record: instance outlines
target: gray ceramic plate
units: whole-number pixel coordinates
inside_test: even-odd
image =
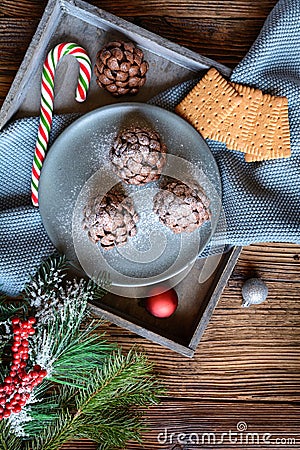
[[[76,267],[81,268],[92,278],[107,272],[115,286],[143,286],[160,282],[169,279],[182,272],[193,262],[209,241],[216,227],[221,207],[221,184],[217,165],[207,145],[196,130],[177,115],[155,106],[137,103],[121,103],[100,108],[83,116],[66,129],[53,144],[47,155],[42,171],[39,189],[40,210],[44,226],[51,240],[57,249],[66,254],[68,258]],[[153,128],[159,132],[168,149],[168,162],[164,170],[164,175],[172,176],[185,182],[195,180],[203,187],[211,202],[212,220],[191,234],[174,235],[170,230],[162,225],[152,211],[152,197],[158,189],[158,184],[152,183],[144,187],[126,187],[128,194],[132,196],[140,218],[137,235],[123,247],[107,251],[89,241],[86,232],[82,230],[83,207],[91,196],[104,194],[119,181],[112,172],[108,156],[112,143],[120,129],[132,125]]]

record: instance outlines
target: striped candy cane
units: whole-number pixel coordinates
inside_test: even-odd
[[[60,60],[66,55],[73,55],[79,63],[79,75],[75,98],[79,102],[83,102],[86,98],[87,92],[89,87],[91,76],[91,62],[86,50],[74,43],[61,43],[52,49],[48,54],[43,67],[41,89],[41,104],[40,119],[32,169],[31,196],[33,205],[38,207],[38,189],[41,170],[46,153],[51,129],[53,113],[54,91],[54,80],[56,67]]]

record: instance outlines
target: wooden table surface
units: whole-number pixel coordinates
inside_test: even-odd
[[[144,448],[151,450],[161,449],[264,448],[269,449],[286,448],[300,448],[300,309],[299,301],[300,285],[300,246],[289,244],[262,244],[245,247],[195,355],[193,361],[110,324],[106,327],[111,340],[120,343],[125,351],[133,344],[141,345],[154,363],[156,371],[167,386],[167,395],[159,406],[152,407],[145,412],[149,429],[144,436],[144,447],[130,442],[127,450]],[[258,34],[276,0],[130,0],[92,0],[91,3],[184,46],[227,65],[233,67],[242,59]],[[42,15],[46,0],[0,0],[0,104],[2,104]],[[260,445],[242,442],[212,444],[180,444],[180,433],[186,433],[189,439],[195,442],[205,432],[221,432],[237,431],[237,422],[246,422],[249,432],[259,432]],[[241,309],[241,287],[244,280],[254,275],[261,277],[267,283],[269,290],[268,300],[262,305],[248,309]],[[95,449],[92,443],[82,442],[65,448]],[[263,433],[270,433],[270,444],[263,442]],[[168,434],[167,443],[164,434],[165,428]],[[160,432],[160,437],[161,445],[156,438]]]

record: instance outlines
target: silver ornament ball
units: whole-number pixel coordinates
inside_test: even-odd
[[[243,298],[242,307],[248,307],[254,304],[260,304],[266,300],[268,293],[268,289],[265,283],[261,279],[255,278],[251,278],[246,281],[243,285],[242,290],[242,296]]]

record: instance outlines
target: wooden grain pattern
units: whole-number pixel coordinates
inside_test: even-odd
[[[89,1],[94,5],[107,10],[162,36],[199,53],[231,67],[235,66],[243,57],[256,37],[266,16],[276,2],[273,0],[261,2],[257,0],[249,1],[213,1],[208,4],[205,0],[194,2],[190,0],[178,2],[166,2],[160,3],[156,0],[149,2],[138,0],[131,2],[116,0],[112,2]],[[0,105],[2,104],[15,74],[21,62],[45,7],[47,1],[27,0],[2,0],[0,7],[0,43],[1,47],[0,72],[7,77],[8,83],[0,83]]]
[[[300,448],[299,434],[300,370],[300,245],[268,243],[245,247],[192,361],[114,325],[107,323],[104,327],[111,341],[119,343],[125,352],[134,344],[146,351],[158,375],[167,386],[167,393],[160,406],[152,407],[145,412],[149,430],[144,436],[144,447],[135,443],[129,443],[127,449],[155,449],[182,450],[201,448],[194,445],[179,445],[175,442],[160,445],[157,441],[157,435],[167,427],[170,432],[181,433],[221,431],[235,430],[237,422],[243,420],[248,424],[248,430],[269,432],[277,436],[294,437],[298,441],[292,446],[281,444],[263,445],[247,444],[240,448],[255,449]],[[266,17],[276,0],[195,0],[166,1],[124,0],[99,0],[90,2],[189,48],[233,67],[241,60],[256,37]],[[45,0],[2,0],[0,4],[0,105],[2,103],[46,5]],[[244,280],[253,276],[259,276],[265,280],[269,289],[269,296],[264,304],[245,309],[241,308],[241,288]],[[66,450],[84,449],[95,450],[96,446],[92,442],[83,441],[64,446]],[[223,448],[239,448],[235,445],[210,446],[201,444],[202,449]]]
[[[203,18],[199,19],[182,17],[181,18],[173,17],[143,17],[133,22],[168,39],[189,48],[194,51],[231,67],[235,66],[247,52],[258,34],[263,24],[263,20],[259,19],[255,20],[245,20],[241,21],[232,19],[221,19],[217,20],[210,18]],[[224,47],[231,50],[224,53]]]
[[[167,1],[151,0],[136,0],[129,2],[126,0],[90,0],[89,3],[122,17],[146,15],[153,16],[191,17],[200,18],[212,18],[219,19],[223,17],[236,19],[243,18],[265,18],[276,3],[276,0],[234,0],[230,1],[226,0],[190,0]],[[0,14],[10,17],[22,17],[27,18],[40,17],[46,4],[46,0],[2,0],[0,7]]]
[[[206,450],[236,448],[240,450],[244,448],[269,449],[281,448],[286,450],[288,448],[299,448],[300,442],[300,405],[292,405],[285,403],[280,404],[280,408],[273,404],[263,404],[256,402],[241,403],[235,402],[215,402],[207,401],[199,402],[191,400],[185,402],[168,400],[160,406],[151,407],[147,412],[147,422],[150,429],[144,433],[144,450],[194,450],[200,448]],[[63,446],[63,450],[74,450],[78,448],[88,450],[96,450],[96,445],[91,442],[83,442],[82,447],[76,442]],[[127,448],[131,450],[143,448],[132,441]],[[242,426],[241,421],[247,428],[244,432],[240,431]],[[259,445],[246,445],[250,443],[255,436],[254,443]],[[289,422],[288,428],[282,425]],[[165,413],[162,418],[161,407]],[[286,445],[288,438],[291,446]],[[229,434],[230,429],[232,434],[230,439]],[[210,438],[210,445],[207,443]]]

